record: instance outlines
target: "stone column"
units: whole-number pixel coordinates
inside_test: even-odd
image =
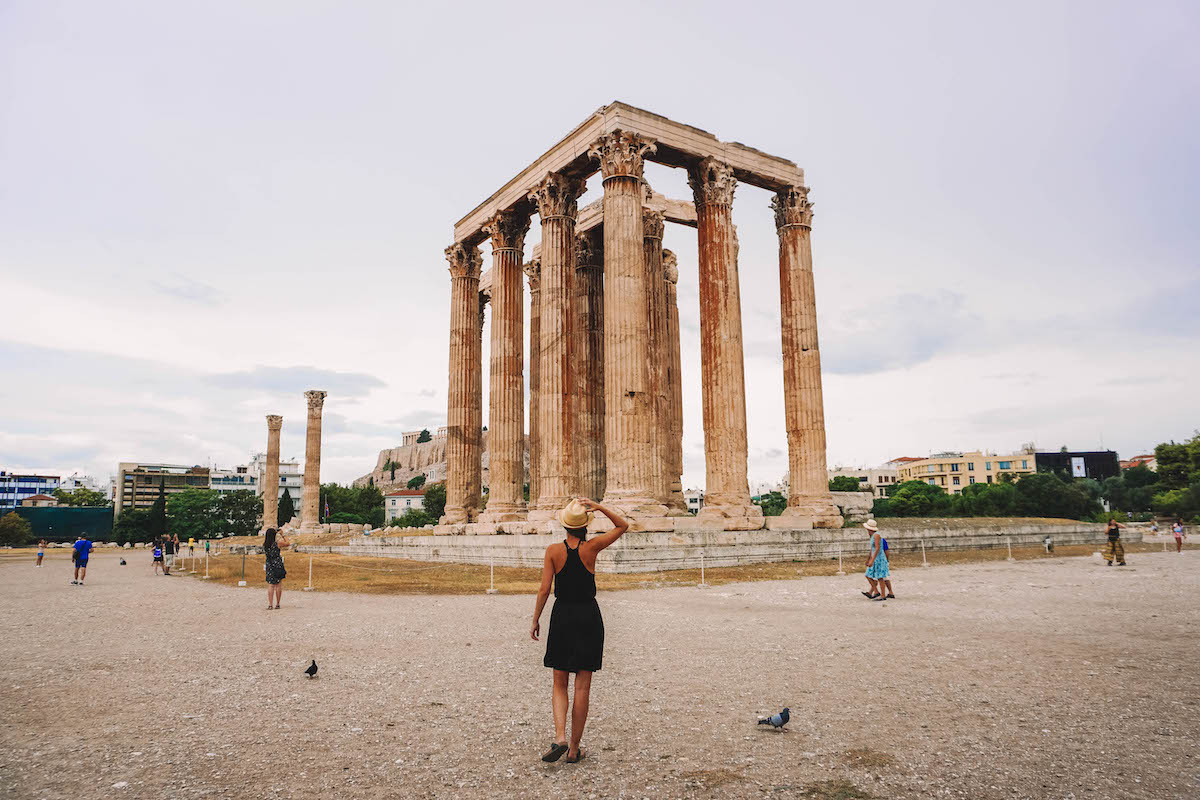
[[[661,503],[666,504],[670,483],[666,460],[669,437],[668,400],[666,388],[667,336],[666,293],[663,266],[663,252],[664,216],[659,212],[643,208],[643,256],[646,267],[647,313],[649,328],[649,358],[647,374],[653,409],[651,436],[652,446],[652,468],[654,496]]]
[[[327,392],[318,390],[309,390],[304,393],[307,401],[307,420],[306,443],[301,522],[301,531],[314,530],[319,523],[319,510],[322,410]]]
[[[540,438],[540,385],[541,316],[540,259],[535,258],[523,267],[529,282],[530,298],[529,413],[528,435],[529,463],[529,507],[535,507],[540,491],[540,478],[542,474]]]
[[[574,351],[574,316],[575,230],[577,214],[577,199],[584,189],[583,181],[560,174],[549,174],[528,197],[536,204],[541,222],[541,255],[540,388],[539,443],[542,452],[537,519],[547,518],[562,507],[578,492],[577,466],[575,453],[577,387],[575,381],[577,357]]]
[[[477,509],[480,478],[480,458],[479,441],[481,422],[481,346],[482,308],[479,301],[479,281],[482,258],[476,247],[456,243],[445,250],[451,276],[451,306],[449,358],[449,384],[447,402],[446,487],[446,504],[442,524],[469,523]]]
[[[579,491],[590,498],[602,498],[605,491],[605,472],[604,321],[603,251],[601,238],[595,231],[578,235],[576,243],[575,303],[576,323],[573,333],[576,342],[576,377],[579,411],[577,415],[577,450]]]
[[[604,252],[606,501],[635,517],[665,515],[666,508],[655,499],[657,480],[652,471],[654,446],[652,436],[654,407],[648,368],[650,359],[647,279],[643,253],[642,206],[643,156],[654,149],[654,143],[636,134],[618,130],[605,135],[589,148],[589,155],[599,160],[603,178]]]
[[[263,528],[277,528],[278,524],[280,437],[283,418],[278,415],[266,415],[268,435],[264,473],[260,477],[260,486],[263,498]]]
[[[480,521],[489,523],[524,520],[526,506],[523,495],[525,438],[523,357],[524,349],[522,262],[523,241],[531,220],[526,213],[509,210],[497,213],[484,227],[484,232],[491,237],[493,254],[491,298],[492,309],[489,410],[489,499]]]
[[[808,187],[794,186],[779,192],[772,201],[779,240],[779,257],[785,409],[790,471],[788,505],[782,516],[811,519],[813,525],[819,527],[841,527],[843,520],[829,492],[826,462],[826,440],[811,245],[812,204],[808,200]]]
[[[476,364],[470,391],[471,402],[469,408],[469,430],[474,432],[474,448],[471,454],[468,489],[468,521],[476,521],[480,512],[483,495],[482,475],[483,433],[482,385],[483,381],[482,360],[482,339],[487,307],[490,302],[490,289],[484,292],[481,288],[478,299],[478,323],[475,329],[475,342],[474,359],[471,363]]]
[[[724,518],[725,529],[753,529],[763,526],[762,509],[750,503],[747,473],[748,450],[743,345],[737,263],[737,242],[731,219],[731,208],[737,180],[727,164],[710,157],[703,159],[689,171],[689,183],[694,191],[698,226],[703,417],[705,436],[706,476],[705,505],[701,516]]]
[[[682,440],[683,424],[679,317],[677,295],[678,268],[676,255],[671,250],[663,250],[664,279],[667,316],[667,338],[666,377],[668,401],[669,436],[666,449],[666,460],[669,493],[667,499],[668,508],[686,513],[687,507],[682,491],[681,477],[682,473]]]

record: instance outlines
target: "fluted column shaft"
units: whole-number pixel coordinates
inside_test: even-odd
[[[500,212],[487,223],[483,230],[491,237],[493,254],[491,301],[492,307],[489,412],[489,500],[480,521],[495,522],[520,520],[524,518],[526,505],[523,497],[524,469],[524,390],[523,355],[524,351],[522,257],[524,238],[529,226],[528,215],[510,210]]]
[[[826,462],[826,440],[811,247],[812,204],[807,199],[808,187],[791,187],[778,193],[773,200],[778,235],[785,406],[790,478],[788,506],[783,515],[810,517],[814,525],[820,527],[840,527],[842,520],[829,492]]]
[[[321,461],[322,411],[327,392],[316,390],[309,390],[304,393],[307,401],[307,414],[305,468],[303,479],[303,487],[301,530],[315,528],[319,523],[320,465]]]
[[[652,435],[654,405],[649,373],[650,354],[647,282],[643,248],[642,203],[643,156],[655,146],[639,135],[617,130],[601,138],[588,152],[599,159],[603,178],[604,249],[606,500],[637,517],[665,514],[665,507],[655,501],[654,450]]]
[[[670,440],[669,407],[667,389],[667,315],[662,243],[664,231],[664,218],[660,212],[643,209],[643,256],[646,267],[647,307],[650,358],[648,364],[648,381],[653,408],[651,440],[653,444],[651,469],[654,480],[654,498],[665,504],[670,491],[670,478],[667,467],[667,451]]]
[[[687,511],[686,501],[682,492],[682,439],[683,425],[681,369],[680,334],[677,294],[678,268],[675,254],[668,250],[663,250],[665,303],[667,313],[666,360],[666,378],[669,409],[669,435],[666,446],[666,465],[669,491],[667,499],[667,507],[681,511]]]
[[[266,415],[268,434],[265,465],[260,485],[263,499],[263,528],[278,528],[280,437],[283,417],[278,415]]]
[[[540,272],[540,261],[535,259],[525,265],[524,270],[529,282],[530,297],[529,412],[528,434],[529,440],[529,507],[535,506],[540,493],[540,479],[543,471],[541,465],[542,453],[540,445],[540,390],[541,312]]]
[[[575,376],[577,357],[574,351],[574,314],[575,232],[578,197],[585,188],[581,180],[560,174],[549,174],[528,196],[536,204],[541,224],[541,285],[539,445],[542,453],[538,509],[547,512],[559,510],[578,490],[575,429],[578,409]]]
[[[750,503],[747,474],[748,449],[743,344],[738,276],[736,234],[731,221],[731,209],[736,181],[730,166],[710,157],[702,160],[691,170],[689,178],[696,200],[699,248],[699,278],[703,412],[706,464],[705,516],[761,518],[761,509]]]
[[[577,415],[577,454],[580,492],[590,498],[602,498],[605,491],[605,471],[604,320],[603,252],[600,237],[591,232],[576,237],[575,313],[576,323],[573,333],[576,342],[577,363],[576,379],[579,411]]]
[[[447,400],[446,491],[446,505],[442,522],[446,524],[469,522],[477,506],[480,464],[479,440],[481,421],[480,397],[481,385],[481,310],[479,290],[481,256],[476,247],[457,244],[446,249],[451,275],[451,298],[449,364],[449,384]]]

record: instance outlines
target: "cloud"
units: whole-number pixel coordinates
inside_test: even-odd
[[[406,430],[412,430],[422,428],[428,428],[432,430],[436,427],[445,424],[446,414],[444,410],[415,410],[385,421],[385,424],[402,426]]]
[[[216,288],[177,273],[166,276],[166,280],[152,280],[148,283],[154,290],[161,294],[188,302],[206,306],[215,306],[223,304],[228,297],[225,293]]]
[[[858,308],[840,315],[819,332],[823,371],[833,374],[867,374],[917,365],[955,347],[979,333],[980,320],[965,310],[965,295],[942,289],[927,295],[901,294],[887,303]]]
[[[250,391],[262,391],[279,394],[295,394],[311,389],[319,389],[344,398],[363,397],[372,390],[386,385],[381,379],[365,373],[341,372],[304,366],[280,367],[257,366],[252,369],[238,372],[220,373],[208,376],[207,381],[220,388]]]

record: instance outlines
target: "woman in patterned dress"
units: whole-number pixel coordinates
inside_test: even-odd
[[[1120,528],[1125,527],[1110,517],[1106,530],[1108,543],[1107,544],[1103,556],[1107,563],[1107,566],[1112,566],[1114,560],[1118,561],[1118,566],[1126,566],[1125,555],[1123,545],[1120,540]]]
[[[871,538],[871,551],[866,563],[866,576],[876,594],[869,599],[876,601],[885,601],[887,596],[884,591],[884,582],[890,575],[887,557],[882,546],[882,538],[878,532],[877,525],[873,519],[864,523],[864,527],[869,531]]]
[[[281,584],[287,574],[279,547],[288,547],[290,543],[285,537],[277,537],[275,528],[268,528],[265,533],[264,541],[265,567],[265,579],[268,585],[268,603],[267,610],[278,609],[282,591]]]

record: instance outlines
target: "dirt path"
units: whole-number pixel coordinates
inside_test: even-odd
[[[0,796],[19,798],[563,797],[1048,798],[1183,798],[1200,794],[1200,696],[1196,684],[1200,552],[1138,554],[1124,570],[1083,558],[903,570],[895,575],[899,599],[882,605],[860,598],[858,576],[602,594],[607,633],[605,668],[596,678],[583,764],[546,766],[536,759],[551,737],[548,672],[541,667],[542,646],[527,639],[531,596],[430,597],[284,593],[284,610],[267,613],[264,593],[154,575],[143,566],[118,568],[115,553],[94,556],[87,587],[70,586],[70,561],[55,552],[42,569],[6,558],[0,567]],[[782,734],[754,725],[756,716],[790,705],[793,721]],[[321,677],[309,682],[300,671],[315,655]]]

